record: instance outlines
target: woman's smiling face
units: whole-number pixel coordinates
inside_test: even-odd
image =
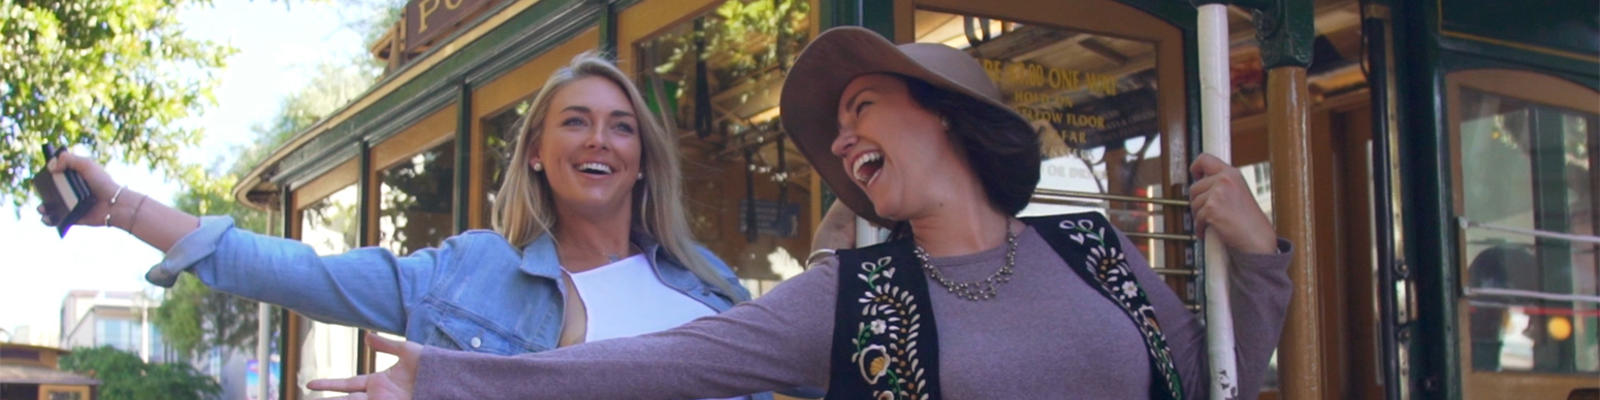
[[[902,221],[924,215],[951,193],[940,193],[944,183],[955,177],[965,163],[938,115],[924,108],[912,97],[903,78],[886,74],[867,74],[853,79],[845,88],[838,102],[839,134],[832,144],[831,152],[840,157],[851,180],[864,191],[873,203],[877,214],[887,219]]]
[[[640,129],[635,112],[627,96],[617,85],[602,77],[587,77],[572,82],[559,89],[553,96],[542,125],[543,133],[531,151],[530,164],[542,164],[543,172],[552,189],[557,209],[585,209],[604,212],[627,212],[632,205],[632,189],[637,183],[642,170]]]

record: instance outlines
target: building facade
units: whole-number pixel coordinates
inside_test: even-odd
[[[9,400],[93,400],[96,388],[101,381],[75,373],[60,371],[59,360],[71,351],[51,347],[9,343],[0,343],[0,399]]]
[[[61,347],[68,349],[109,346],[138,355],[146,363],[183,362],[167,350],[159,331],[150,320],[150,315],[159,304],[159,300],[152,299],[139,292],[117,291],[73,290],[64,298],[61,309]]]
[[[1189,2],[1160,0],[1025,1],[865,0],[416,0],[407,4],[401,22],[371,50],[390,67],[374,88],[273,152],[234,188],[239,202],[278,213],[288,235],[327,253],[374,245],[407,254],[468,228],[489,228],[489,210],[509,156],[513,124],[550,73],[579,53],[599,49],[612,54],[679,136],[694,232],[758,294],[800,272],[811,234],[832,196],[780,130],[777,92],[794,57],[819,30],[838,25],[864,25],[897,42],[933,42],[964,49],[983,63],[1015,109],[1035,122],[1046,157],[1035,202],[1024,214],[1099,209],[1131,237],[1169,283],[1199,308],[1197,248],[1184,198],[1189,162],[1201,150],[1195,9]],[[1299,244],[1297,299],[1287,335],[1264,398],[1499,398],[1514,394],[1556,398],[1593,387],[1600,374],[1600,295],[1597,226],[1600,89],[1600,11],[1592,1],[1529,8],[1479,0],[1387,1],[1269,1],[1275,11],[1303,7],[1314,27],[1304,63],[1303,130],[1284,130],[1273,124],[1269,67],[1280,50],[1262,44],[1249,10],[1232,9],[1231,55],[1233,156],[1276,219],[1309,217],[1292,232],[1317,239]],[[381,368],[354,330],[291,317],[285,334],[285,398],[300,398],[298,386],[308,378],[342,376]],[[1282,153],[1306,153],[1309,161],[1272,164]]]

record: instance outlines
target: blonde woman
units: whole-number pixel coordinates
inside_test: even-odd
[[[237,230],[229,217],[198,217],[170,208],[116,183],[100,166],[83,157],[64,153],[49,166],[52,171],[77,170],[104,200],[81,222],[123,229],[167,254],[165,260],[150,270],[146,278],[156,285],[171,286],[180,272],[190,272],[214,289],[287,307],[316,319],[407,336],[408,340],[442,348],[505,355],[544,351],[563,346],[658,331],[729,309],[750,296],[724,263],[692,240],[684,210],[678,157],[672,136],[647,110],[637,88],[611,63],[592,54],[582,54],[549,78],[520,125],[513,159],[494,209],[495,231],[473,230],[448,238],[439,246],[401,257],[374,246],[332,256],[318,256],[304,243]]]

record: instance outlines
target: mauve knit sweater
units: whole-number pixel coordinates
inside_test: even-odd
[[[822,261],[763,296],[717,315],[700,318],[674,329],[635,337],[607,340],[511,357],[428,348],[421,356],[415,389],[416,399],[687,399],[732,396],[798,387],[824,387],[828,384],[838,267],[837,258]],[[1014,280],[999,287],[997,297],[987,301],[964,301],[930,281],[929,292],[939,335],[940,381],[945,399],[1149,399],[1151,369],[1139,331],[1123,311],[1085,283],[1030,226],[1019,236]],[[1257,392],[1279,338],[1292,287],[1286,273],[1291,245],[1280,238],[1278,254],[1233,254],[1232,299],[1241,393]],[[1118,233],[1131,267],[1154,307],[1189,399],[1207,398],[1205,333],[1197,315],[1187,309],[1124,236]],[[978,253],[931,260],[948,278],[960,282],[980,281],[1004,263],[1005,245]]]

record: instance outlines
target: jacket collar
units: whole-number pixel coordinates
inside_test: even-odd
[[[559,279],[562,272],[555,242],[552,235],[547,232],[524,247],[519,268],[524,273],[548,279]],[[657,268],[661,260],[676,262],[653,237],[642,232],[632,230],[629,242],[643,251],[652,267]]]

